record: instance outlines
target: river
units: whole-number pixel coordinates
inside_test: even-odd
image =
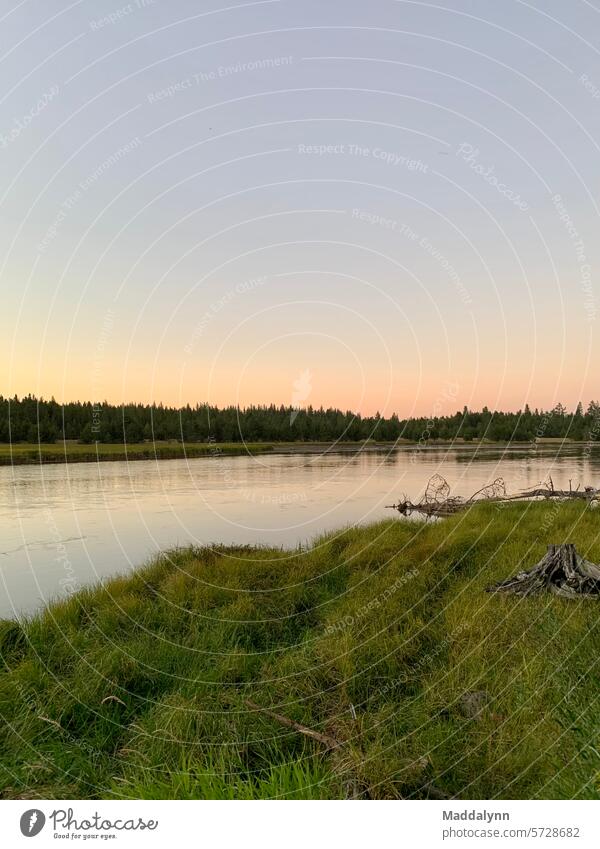
[[[600,448],[547,445],[526,447],[465,446],[413,448],[350,453],[265,455],[161,461],[112,462],[59,465],[0,467],[0,617],[12,617],[36,610],[50,599],[65,597],[75,589],[136,567],[163,549],[191,544],[250,543],[289,547],[308,544],[317,534],[351,524],[401,517],[384,507],[405,495],[417,501],[431,475],[439,472],[447,479],[453,494],[467,496],[502,475],[510,492],[534,486],[551,474],[556,487],[600,484]]]

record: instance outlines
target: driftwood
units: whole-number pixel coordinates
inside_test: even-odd
[[[503,500],[506,496],[506,487],[503,479],[499,478],[479,490],[466,500],[459,496],[451,496],[449,483],[440,475],[436,474],[429,480],[422,499],[415,504],[405,497],[397,504],[387,505],[388,508],[397,510],[404,515],[410,515],[413,511],[432,516],[442,517],[451,515],[477,501],[486,500]]]
[[[569,490],[559,490],[555,489],[552,477],[549,475],[547,481],[532,490],[522,492],[510,497],[510,500],[544,498],[549,499],[556,498],[560,499],[575,498],[587,499],[590,500],[596,498],[600,494],[600,490],[587,486],[581,491],[580,484],[574,489],[572,488],[571,481],[569,481]]]
[[[596,596],[600,595],[600,566],[587,561],[578,554],[573,544],[562,544],[560,545],[549,545],[546,555],[532,569],[519,572],[513,577],[487,588],[487,592],[513,593],[522,596],[534,595],[547,591],[565,597]]]
[[[598,506],[600,490],[589,486],[581,490],[579,484],[575,490],[570,486],[569,490],[555,490],[551,476],[546,482],[531,490],[523,491],[511,496],[507,496],[505,482],[501,477],[477,491],[467,499],[450,495],[450,486],[442,476],[436,474],[429,480],[423,496],[419,502],[413,503],[405,496],[397,504],[385,505],[390,509],[395,509],[405,516],[415,512],[429,516],[444,517],[454,514],[476,502],[485,501],[504,503],[522,500],[553,499],[563,500],[568,499],[583,499],[588,501],[592,507]]]

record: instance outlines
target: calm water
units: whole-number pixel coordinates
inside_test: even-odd
[[[415,458],[412,448],[359,454],[284,455],[164,461],[113,462],[94,464],[1,467],[0,477],[0,617],[32,611],[51,598],[63,597],[75,588],[133,568],[160,550],[178,545],[220,542],[292,546],[310,541],[318,533],[343,526],[399,516],[384,507],[405,494],[416,502],[430,476],[439,471],[448,481],[454,494],[467,495],[502,475],[510,492],[537,484],[551,474],[556,486],[600,484],[600,450],[548,447],[533,449],[424,448]]]

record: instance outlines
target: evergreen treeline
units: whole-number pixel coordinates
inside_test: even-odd
[[[484,438],[496,441],[529,441],[537,438],[562,437],[578,440],[600,439],[600,404],[591,401],[585,413],[580,403],[574,412],[569,412],[560,404],[550,411],[530,410],[528,406],[515,413],[493,412],[484,407],[479,413],[465,409],[448,416],[402,420],[395,414],[388,418],[378,415],[367,417],[347,411],[309,407],[300,411],[288,406],[253,406],[243,409],[233,406],[220,409],[206,404],[174,408],[157,405],[130,404],[117,406],[105,402],[98,404],[75,402],[62,405],[53,399],[48,401],[30,395],[20,399],[0,397],[0,442],[51,442],[64,439],[85,442],[129,443],[147,440],[211,441],[226,442],[363,440],[370,438],[382,441],[391,441],[401,438],[417,441],[460,438],[470,441]]]

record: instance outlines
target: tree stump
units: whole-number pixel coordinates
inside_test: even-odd
[[[548,591],[557,595],[570,598],[581,596],[600,596],[600,567],[582,558],[577,552],[574,544],[561,544],[559,545],[549,545],[545,557],[529,570],[520,572],[513,577],[487,588],[487,592],[497,592],[512,593],[522,596],[533,595]]]

